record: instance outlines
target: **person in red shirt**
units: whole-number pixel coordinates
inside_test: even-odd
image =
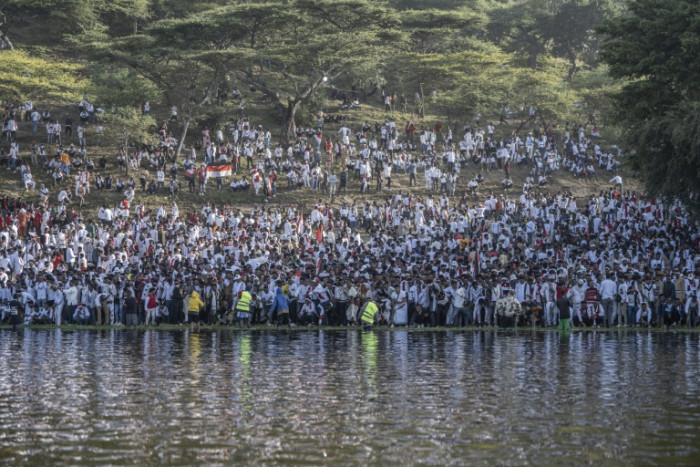
[[[40,227],[43,220],[43,214],[41,211],[37,210],[34,215],[34,225],[37,232]]]
[[[62,262],[63,260],[63,256],[61,253],[57,252],[53,255],[52,264],[54,270],[58,268]]]

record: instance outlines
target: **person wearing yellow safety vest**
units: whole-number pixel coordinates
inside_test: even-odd
[[[238,293],[238,301],[235,308],[237,313],[236,316],[242,330],[245,322],[247,324],[247,328],[250,329],[251,323],[251,308],[252,296],[247,290],[243,290]]]
[[[378,311],[378,306],[372,301],[368,301],[364,306],[360,314],[361,318],[360,319],[362,325],[365,330],[371,329],[375,321],[375,318]]]
[[[197,323],[198,331],[200,330],[200,309],[204,306],[204,302],[201,300],[197,291],[194,289],[191,293],[189,302],[188,311],[188,319],[190,323],[190,330],[192,333],[195,321]]]

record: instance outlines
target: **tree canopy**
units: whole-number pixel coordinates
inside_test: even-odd
[[[232,111],[232,102],[210,105],[216,97],[241,88],[245,98],[269,106],[271,118],[278,123],[283,142],[293,137],[300,108],[306,117],[322,108],[327,91],[361,90],[368,97],[375,93],[397,93],[396,109],[426,111],[451,123],[474,123],[504,116],[518,118],[516,126],[561,124],[574,121],[584,125],[601,118],[601,112],[608,108],[605,93],[615,88],[598,65],[599,36],[594,29],[604,18],[619,15],[620,2],[609,0],[420,0],[263,0],[254,2],[239,0],[7,0],[0,5],[0,47],[21,49],[24,57],[55,63],[55,71],[67,68],[90,78],[71,85],[69,80],[58,80],[74,91],[88,92],[103,105],[134,106],[146,100],[178,108],[180,142],[184,142],[190,124],[224,117]],[[7,86],[3,98],[20,96],[15,67],[13,87]]]
[[[682,200],[700,215],[699,192],[700,178],[700,62],[700,4],[693,0],[632,0],[629,5],[629,13],[607,23],[599,29],[605,35],[602,58],[608,66],[611,75],[623,83],[622,88],[614,94],[613,117],[622,130],[625,146],[629,149],[631,165],[638,172],[652,194]]]

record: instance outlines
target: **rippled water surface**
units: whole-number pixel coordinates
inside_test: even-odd
[[[7,465],[161,464],[176,465],[245,463],[331,465],[375,464],[500,465],[547,464],[700,464],[700,350],[698,334],[668,333],[575,333],[564,336],[547,332],[348,332],[298,331],[290,333],[225,331],[194,334],[183,332],[25,330],[17,334],[5,329],[0,334],[0,463]]]

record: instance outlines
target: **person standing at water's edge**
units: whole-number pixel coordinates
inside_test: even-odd
[[[12,300],[10,301],[9,306],[10,311],[9,312],[11,322],[13,331],[17,331],[17,326],[23,322],[22,302],[20,300],[21,296],[21,292],[16,292]]]
[[[566,332],[570,331],[570,322],[571,314],[572,302],[568,295],[568,290],[566,287],[562,286],[563,289],[560,298],[557,299],[556,303],[559,313],[559,325],[558,327],[559,331],[563,331]]]
[[[138,325],[137,305],[136,299],[134,293],[132,289],[128,289],[125,293],[124,306],[124,311],[126,319],[126,325],[129,326],[134,326],[134,327]]]
[[[510,289],[507,293],[507,296],[496,301],[496,314],[497,324],[502,328],[515,328],[517,323],[518,318],[522,312],[522,308],[521,304],[516,297],[516,293],[514,289]]]
[[[195,321],[197,323],[197,327],[199,332],[201,326],[199,318],[200,313],[200,309],[204,306],[204,302],[201,300],[197,291],[193,290],[190,296],[188,308],[188,319],[190,323],[190,331],[193,331]]]
[[[238,301],[236,305],[236,317],[240,324],[242,330],[245,322],[247,325],[248,329],[250,329],[251,323],[251,314],[250,309],[252,298],[251,294],[247,290],[243,290],[239,292],[239,297]]]
[[[289,316],[289,306],[287,297],[285,296],[281,287],[277,287],[276,291],[276,295],[271,308],[270,311],[271,318],[276,318],[277,330],[279,330],[280,325],[286,322],[288,329],[291,330],[291,326]]]
[[[378,307],[373,301],[368,301],[360,312],[362,325],[365,330],[370,330],[374,324],[376,315],[378,311]]]

